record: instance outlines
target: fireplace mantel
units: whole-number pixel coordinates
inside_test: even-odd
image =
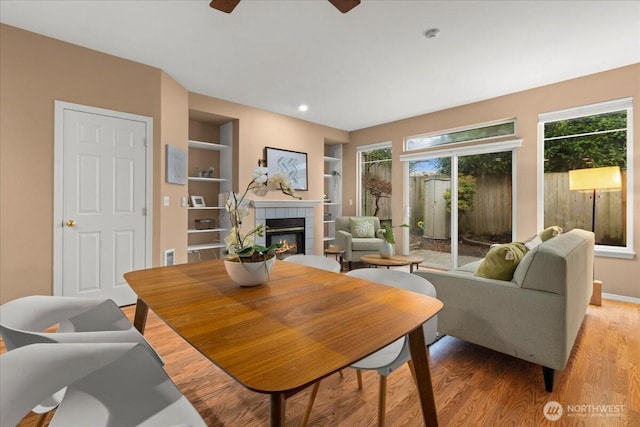
[[[252,200],[251,203],[255,208],[285,208],[289,207],[302,208],[312,208],[324,202],[321,200],[298,200],[292,199],[266,200],[262,199],[260,200]]]

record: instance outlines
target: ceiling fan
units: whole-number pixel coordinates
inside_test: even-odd
[[[210,7],[226,13],[231,13],[241,0],[212,0],[210,3]],[[361,0],[329,0],[340,12],[345,13],[349,11],[360,3]]]

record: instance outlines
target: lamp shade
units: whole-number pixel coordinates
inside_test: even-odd
[[[569,171],[569,186],[570,190],[580,190],[621,189],[621,174],[620,169],[617,165],[612,167],[590,168],[573,170]]]

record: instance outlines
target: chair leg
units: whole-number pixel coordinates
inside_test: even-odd
[[[418,382],[415,370],[415,367],[412,360],[410,360],[407,362],[411,373],[414,380],[414,382],[416,385],[417,387]]]
[[[358,386],[358,389],[361,390],[362,388],[362,377],[361,372],[360,370],[356,370]]]
[[[350,272],[352,269],[352,261],[348,261],[348,268]]]
[[[312,390],[305,413],[303,419],[301,423],[301,427],[306,427],[307,424],[310,417],[311,411],[318,391],[319,387],[321,381],[319,379],[313,386]]]
[[[380,375],[379,392],[378,415],[378,427],[384,427],[385,423],[386,405],[386,393],[387,377],[383,375]]]

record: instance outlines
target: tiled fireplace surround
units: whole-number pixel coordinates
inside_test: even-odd
[[[265,225],[266,219],[299,218],[305,218],[305,254],[310,255],[314,253],[314,221],[313,216],[315,207],[321,204],[322,200],[253,200],[252,203],[255,209],[255,226],[260,224]],[[263,235],[263,237],[256,237],[256,244],[265,245],[266,239]]]

